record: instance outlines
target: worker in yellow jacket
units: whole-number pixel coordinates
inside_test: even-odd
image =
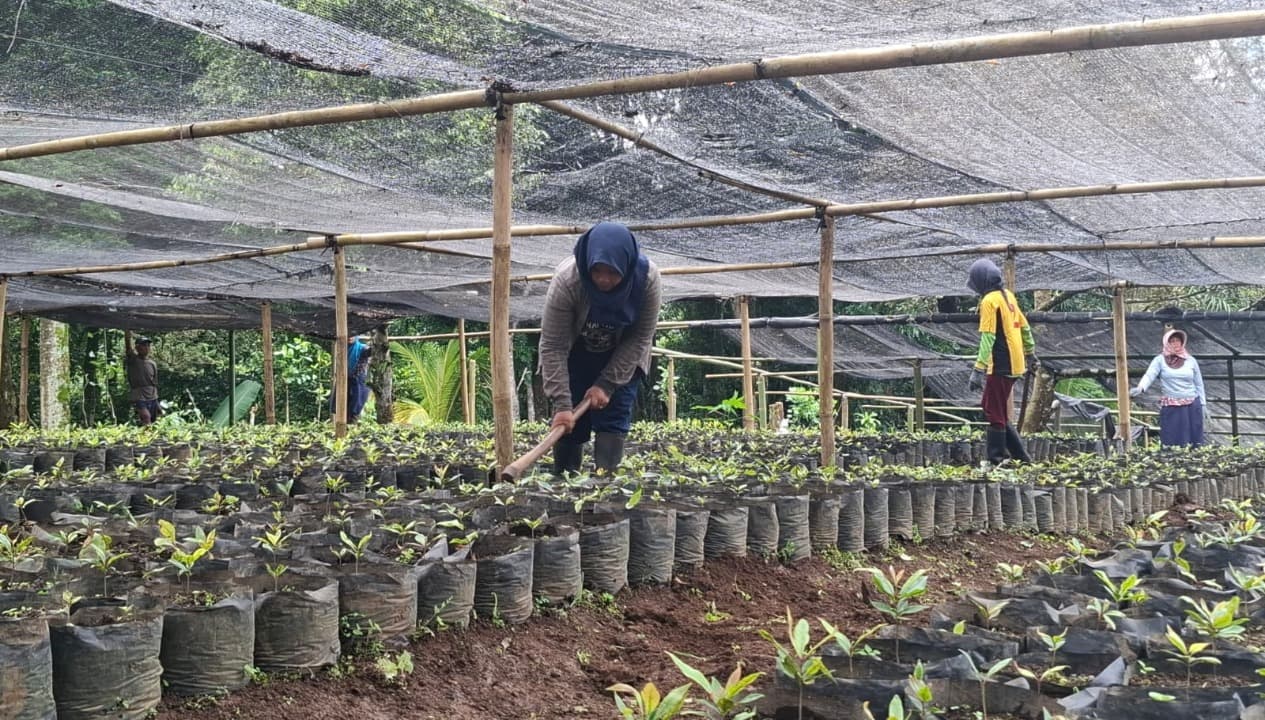
[[[968,385],[971,391],[983,390],[981,405],[988,423],[987,438],[988,461],[996,465],[1007,459],[1031,462],[1018,431],[1010,424],[1011,392],[1016,380],[1030,368],[1034,370],[1040,365],[1035,354],[1035,341],[1030,327],[1013,293],[1003,287],[1002,273],[995,263],[987,259],[979,259],[970,267],[968,287],[980,296],[979,309],[979,324],[980,340],[978,354]]]

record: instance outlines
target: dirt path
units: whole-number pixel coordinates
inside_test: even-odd
[[[393,720],[400,717],[422,720],[511,720],[616,717],[614,706],[604,688],[616,681],[639,685],[651,680],[662,688],[685,683],[665,653],[673,651],[710,675],[728,674],[739,661],[749,670],[771,671],[774,654],[756,632],[763,627],[780,637],[784,634],[786,609],[813,622],[822,617],[851,634],[880,620],[860,595],[862,576],[852,571],[853,562],[931,571],[929,605],[954,597],[963,590],[990,588],[998,582],[997,562],[1026,563],[1063,554],[1062,540],[996,532],[894,547],[886,553],[837,558],[834,567],[817,557],[789,567],[750,558],[711,562],[695,573],[676,578],[669,588],[642,588],[621,592],[613,603],[594,602],[562,612],[550,611],[519,627],[501,629],[481,623],[464,632],[444,632],[412,644],[416,670],[404,688],[385,687],[365,660],[350,677],[332,678],[327,670],[308,680],[276,681],[243,690],[221,700],[192,703],[169,697],[158,717],[167,720],[214,720],[232,718],[271,720]]]

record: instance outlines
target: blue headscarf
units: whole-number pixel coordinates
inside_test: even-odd
[[[574,248],[577,270],[590,302],[589,321],[620,327],[633,325],[638,319],[647,280],[649,265],[648,259],[640,253],[637,241],[626,226],[612,222],[602,222],[592,227],[580,237]],[[609,292],[603,292],[594,284],[590,276],[591,266],[600,263],[611,267],[621,274],[621,282]]]

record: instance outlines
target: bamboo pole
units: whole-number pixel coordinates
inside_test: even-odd
[[[1128,372],[1126,323],[1124,295],[1126,286],[1122,283],[1118,283],[1113,290],[1113,327],[1118,410],[1119,415],[1118,430],[1125,450],[1132,446],[1130,411],[1130,388]]]
[[[766,375],[761,374],[756,379],[758,403],[758,426],[760,430],[766,430],[769,428],[768,379]]]
[[[0,404],[6,395],[7,378],[5,359],[7,341],[5,320],[8,311],[7,302],[8,279],[0,276]]]
[[[990,35],[909,44],[787,56],[698,68],[679,72],[630,77],[563,87],[526,91],[463,90],[424,97],[294,111],[249,117],[79,136],[0,149],[0,161],[91,149],[182,140],[336,123],[409,116],[477,108],[496,98],[506,104],[585,98],[781,78],[849,73],[916,66],[926,66],[1100,49],[1214,40],[1265,34],[1265,11],[1241,11]]]
[[[1003,262],[1003,280],[1005,288],[1012,294],[1016,294],[1016,254],[1013,248],[1007,248]],[[1022,427],[1022,418],[1017,418],[1018,413],[1014,401],[1014,389],[1013,384],[1008,394],[1007,411],[1008,420],[1018,427]],[[1031,377],[1023,379],[1025,383],[1030,382]]]
[[[922,360],[915,360],[912,362],[913,376],[914,406],[914,421],[915,429],[920,430],[925,429],[926,416],[925,385],[922,370]]]
[[[676,377],[675,358],[668,356],[667,361],[666,394],[667,416],[668,423],[677,421],[677,410]]]
[[[467,413],[471,419],[471,423],[477,423],[477,389],[478,367],[477,361],[472,357],[468,361],[467,375],[468,373],[468,384],[471,390],[467,399],[468,403]]]
[[[1265,186],[1265,176],[1244,177],[1087,186],[872,202],[826,207],[827,215],[835,216],[876,214],[881,212],[1084,197],[1213,189],[1229,189]],[[409,243],[480,239],[492,238],[491,227],[453,230],[350,234],[309,238],[305,242],[218,254],[200,258],[150,261],[104,265],[59,267],[0,274],[6,277],[56,276],[167,269],[325,249],[335,245],[393,245],[412,247]],[[1247,248],[1265,246],[1265,236],[1215,236],[1203,238],[1151,241],[1113,241],[1090,244],[997,244],[945,249],[921,248],[916,254],[870,255],[863,260],[940,256],[1043,252],[1095,252],[1125,250]],[[634,232],[770,223],[813,218],[817,211],[798,209],[759,214],[701,218],[678,222],[628,224]],[[661,274],[677,275],[799,268],[816,263],[786,262],[696,266],[661,269]],[[512,229],[511,237],[535,237],[580,234],[588,229],[581,226],[520,226]],[[552,276],[547,274],[521,276],[518,281],[549,280]]]
[[[272,303],[265,300],[261,305],[261,318],[262,364],[265,420],[266,424],[276,425],[276,418],[274,356],[272,330]]]
[[[1230,411],[1232,443],[1236,445],[1240,443],[1239,438],[1239,418],[1238,403],[1235,372],[1234,367],[1234,358],[1226,359]],[[1206,415],[1210,411],[1206,408],[1202,410]]]
[[[741,325],[740,332],[742,363],[742,387],[744,403],[742,418],[743,429],[749,432],[755,430],[755,400],[752,367],[752,354],[750,324],[749,301],[748,297],[744,295],[738,297],[738,306]]]
[[[835,447],[835,422],[833,382],[834,366],[833,283],[834,235],[835,222],[833,217],[823,216],[821,225],[818,300],[818,377],[821,435],[821,462],[822,467],[838,465]]]
[[[236,374],[236,341],[235,330],[230,328],[228,331],[229,377],[229,404],[228,423],[230,426],[235,424],[236,418],[237,383]]]
[[[466,329],[464,318],[458,318],[457,329],[459,344],[461,375],[460,391],[463,416],[463,422],[468,425],[473,424],[472,409],[470,398],[471,387],[470,378],[466,369],[469,361]]]
[[[335,307],[335,346],[333,354],[334,389],[334,433],[336,438],[343,438],[347,435],[348,413],[348,387],[349,381],[348,352],[347,293],[345,258],[345,249],[337,245],[333,250]]]
[[[20,355],[18,405],[18,419],[21,424],[30,424],[29,403],[30,356],[30,338],[31,322],[28,316],[21,317],[19,349]]]
[[[509,334],[509,276],[511,256],[511,222],[513,130],[513,106],[505,105],[497,108],[494,156],[493,203],[493,260],[490,314],[494,439],[497,468],[504,468],[514,461],[512,401],[514,390],[512,371],[511,342]]]

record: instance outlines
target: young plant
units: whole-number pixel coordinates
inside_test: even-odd
[[[714,677],[708,677],[682,660],[670,651],[669,656],[682,674],[700,688],[705,694],[704,699],[690,699],[691,704],[702,707],[702,712],[690,712],[711,720],[753,720],[757,714],[752,705],[764,696],[760,693],[748,692],[748,688],[761,676],[760,672],[743,675],[740,663],[724,683]]]
[[[1189,702],[1189,693],[1191,685],[1191,675],[1193,667],[1200,664],[1220,665],[1220,660],[1215,657],[1200,655],[1212,645],[1206,642],[1194,642],[1188,643],[1169,626],[1166,631],[1166,638],[1173,649],[1162,651],[1171,656],[1168,661],[1184,665],[1186,669],[1186,678],[1187,700]]]
[[[1051,679],[1060,677],[1070,666],[1064,665],[1053,666],[1038,674],[1015,663],[1014,668],[1016,673],[1035,684],[1035,696],[1041,696],[1041,685],[1045,682]]]
[[[1050,661],[1052,665],[1056,658],[1057,652],[1066,644],[1067,628],[1063,632],[1053,635],[1048,634],[1038,629],[1037,634],[1042,643],[1050,651]]]
[[[34,537],[30,535],[20,536],[20,532],[16,528],[11,535],[9,525],[0,526],[0,559],[9,563],[12,569],[16,570],[19,562],[30,557],[36,556],[37,552],[34,547]]]
[[[862,568],[857,571],[871,575],[872,584],[883,598],[880,600],[870,599],[870,605],[891,619],[894,624],[901,625],[905,619],[925,610],[927,606],[913,602],[927,593],[927,571],[919,569],[906,578],[903,570],[897,571],[890,565],[886,573],[876,568]],[[894,646],[897,663],[900,662],[899,651],[899,639]]]
[[[667,720],[678,716],[683,709],[690,686],[688,684],[679,686],[663,697],[653,683],[648,683],[640,690],[626,684],[618,683],[606,689],[614,694],[614,700],[621,717],[627,720]],[[623,695],[628,695],[628,701],[624,699]]]
[[[1012,601],[1008,599],[998,601],[967,594],[967,598],[975,608],[977,618],[985,629],[992,630],[996,620]]]
[[[778,668],[795,682],[798,688],[798,719],[803,720],[803,704],[804,688],[822,677],[833,677],[822,661],[819,652],[822,646],[832,638],[828,635],[815,643],[811,641],[809,624],[803,618],[795,622],[788,607],[786,619],[789,647],[779,643],[768,630],[763,629],[759,631],[760,636],[772,645],[776,650]]]
[[[912,720],[912,712],[907,712],[900,694],[893,695],[889,703],[886,715],[881,720]],[[874,715],[869,706],[869,701],[864,701],[862,708],[865,720],[880,720]]]
[[[1196,601],[1184,596],[1180,599],[1192,607],[1186,611],[1188,624],[1194,627],[1201,635],[1212,639],[1232,640],[1245,632],[1248,619],[1237,617],[1241,598],[1235,596],[1225,601],[1218,602],[1211,606],[1203,599]]]
[[[366,551],[368,545],[372,538],[372,533],[367,534],[358,539],[354,539],[348,535],[345,531],[340,531],[340,540],[342,547],[335,551],[341,562],[347,555],[351,555],[354,559],[354,573],[359,574],[358,566]]]
[[[1025,565],[1021,563],[1014,564],[1003,562],[999,562],[996,566],[996,571],[1003,581],[1009,583],[1017,583],[1023,580],[1027,569]]]
[[[178,577],[186,578],[186,591],[190,589],[191,574],[196,564],[204,557],[209,557],[216,540],[216,530],[206,533],[199,527],[194,535],[181,540],[177,539],[175,525],[169,521],[161,519],[158,522],[160,536],[154,540],[155,547],[169,552],[168,563],[176,568]]]
[[[971,655],[963,650],[958,650],[967,660],[971,669],[972,677],[980,684],[981,714],[982,720],[987,720],[987,696],[986,683],[992,681],[999,673],[1013,662],[1013,658],[1005,658],[997,662],[985,671],[977,667]]]
[[[858,656],[879,658],[880,653],[865,643],[886,625],[880,624],[863,631],[854,639],[847,638],[848,636],[825,620],[818,620],[828,635],[845,654],[848,658],[850,676],[854,673],[853,659]]]
[[[289,569],[286,565],[277,563],[277,554],[287,547],[289,539],[293,536],[293,532],[285,532],[283,524],[279,523],[266,528],[263,535],[254,537],[258,545],[271,553],[274,562],[265,565],[265,569],[274,580],[274,592],[279,591],[279,578]]]
[[[1146,600],[1147,594],[1139,588],[1143,582],[1136,574],[1132,574],[1116,583],[1111,580],[1103,570],[1095,570],[1094,575],[1111,598],[1116,604],[1118,608],[1123,609],[1128,606],[1135,606]]]
[[[1116,627],[1115,621],[1125,617],[1123,613],[1116,609],[1111,601],[1099,598],[1094,598],[1087,602],[1087,609],[1097,617],[1101,626],[1107,630],[1114,631]]]
[[[401,651],[393,659],[389,653],[377,659],[376,666],[386,682],[402,687],[414,670],[413,657],[409,651]]]
[[[131,553],[115,553],[111,551],[113,541],[111,537],[102,533],[95,532],[84,542],[79,555],[80,559],[88,561],[89,565],[102,573],[103,579],[103,595],[108,595],[108,577],[115,565],[124,558],[129,557]]]
[[[911,719],[915,712],[921,720],[926,720],[935,716],[934,697],[933,691],[925,679],[925,669],[920,659],[916,664],[913,672],[907,680],[905,691],[905,695],[909,703],[909,715]],[[889,704],[889,717],[892,708]]]

